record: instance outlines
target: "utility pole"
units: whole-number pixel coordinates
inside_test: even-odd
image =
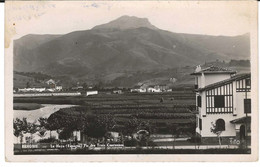
[[[245,106],[244,106],[245,113],[246,114],[245,125],[245,146],[247,149],[247,133],[248,135],[247,128],[248,130],[247,126],[248,114],[249,110],[248,112],[246,107],[245,109]],[[250,80],[246,79],[245,82],[246,82],[245,85],[245,99],[244,105],[245,105],[245,103],[247,103],[247,86],[252,83],[248,81]]]

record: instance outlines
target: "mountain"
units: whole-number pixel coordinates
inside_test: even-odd
[[[193,66],[218,59],[218,60],[243,59],[250,59],[250,38],[249,34],[231,37],[225,36],[218,36],[198,35],[175,33],[159,29],[154,26],[145,18],[140,18],[127,16],[123,16],[104,25],[99,25],[89,30],[77,31],[62,35],[28,35],[14,41],[14,70],[22,72],[39,72],[53,76],[65,76],[71,78],[71,80],[83,80],[89,82],[93,82],[107,78],[110,82],[113,75],[113,81],[120,77],[137,72],[151,72],[187,66]]]
[[[103,29],[110,30],[121,30],[137,28],[144,27],[152,29],[159,29],[153,25],[149,22],[147,18],[140,18],[133,16],[121,16],[121,17],[106,24],[99,25],[94,27],[93,29],[98,29],[105,30]]]

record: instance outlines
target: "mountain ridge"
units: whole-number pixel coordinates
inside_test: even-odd
[[[148,19],[127,16],[123,16],[108,23],[96,26],[89,30],[74,31],[63,35],[36,35],[30,34],[14,41],[14,70],[22,72],[40,72],[54,76],[66,75],[72,79],[91,80],[98,80],[104,76],[122,72],[127,74],[139,71],[157,71],[165,69],[201,64],[205,62],[214,60],[227,61],[231,59],[250,59],[250,35],[248,34],[230,37],[226,36],[216,36],[176,33],[159,29],[151,24]],[[127,23],[123,26],[122,21]]]

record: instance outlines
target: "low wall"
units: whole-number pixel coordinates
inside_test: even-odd
[[[35,97],[50,96],[79,96],[82,94],[79,92],[72,92],[68,93],[62,92],[59,92],[55,93],[28,93],[24,94],[26,93],[13,94],[14,97]]]

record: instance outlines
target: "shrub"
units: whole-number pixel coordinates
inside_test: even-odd
[[[186,141],[188,141],[192,143],[201,143],[201,137],[197,136],[192,136],[191,138]]]
[[[138,144],[138,142],[134,139],[130,139],[132,140],[125,140],[124,142],[124,146],[128,147],[137,146]]]
[[[44,139],[39,140],[39,143],[52,143],[57,142],[59,141],[55,138],[54,137],[50,138]]]

